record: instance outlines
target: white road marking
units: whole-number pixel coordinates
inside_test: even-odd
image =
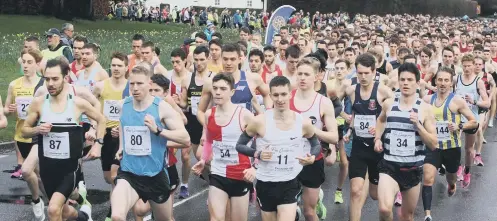
[[[0,159],[3,158],[7,157],[9,155],[0,155]]]
[[[186,202],[190,200],[199,196],[205,192],[208,191],[208,188],[207,188],[203,190],[196,193],[197,194],[192,195],[181,201],[177,202],[173,204],[173,208],[177,207],[177,206],[181,205]]]

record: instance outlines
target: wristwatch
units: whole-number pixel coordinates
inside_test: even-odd
[[[104,143],[104,142],[103,138],[98,138],[100,139],[96,139],[95,141],[100,144],[103,145]]]
[[[461,122],[459,125],[459,129],[462,130],[463,128],[463,124]]]
[[[163,129],[158,126],[157,127],[157,133],[156,131],[155,135],[158,136],[162,133]]]

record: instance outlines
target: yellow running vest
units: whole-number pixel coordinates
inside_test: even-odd
[[[436,106],[435,103],[437,97],[437,93],[433,94],[430,102],[432,106],[434,113],[436,121],[436,126],[437,134],[439,149],[443,150],[455,148],[460,148],[462,144],[461,138],[457,131],[451,133],[448,127],[448,123],[454,123],[458,126],[461,122],[461,118],[460,114],[456,114],[450,111],[449,107],[450,101],[454,98],[454,94],[451,92],[442,105],[439,107]]]
[[[119,124],[120,111],[119,106],[119,102],[122,98],[123,90],[114,90],[110,82],[110,78],[103,81],[104,85],[99,99],[102,107],[102,112],[107,119],[106,123],[106,127],[109,128],[117,127]]]
[[[13,95],[12,100],[16,104],[17,108],[16,114],[17,114],[16,126],[14,138],[15,141],[26,143],[31,143],[33,139],[29,138],[27,139],[22,137],[21,130],[24,124],[24,120],[26,119],[27,115],[27,111],[29,106],[33,99],[34,91],[36,84],[28,88],[24,86],[24,77],[21,77],[15,80],[14,79],[14,84],[12,92]],[[33,82],[37,82],[36,80]]]

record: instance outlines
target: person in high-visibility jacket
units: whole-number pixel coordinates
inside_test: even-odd
[[[50,28],[46,33],[46,35],[48,43],[48,48],[42,51],[43,59],[44,57],[47,61],[48,60],[54,59],[60,56],[62,56],[66,57],[70,64],[73,60],[74,60],[72,51],[70,47],[66,45],[63,44],[61,40],[61,34],[59,30],[55,28]]]

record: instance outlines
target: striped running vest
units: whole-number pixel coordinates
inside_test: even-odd
[[[395,98],[394,102],[389,112],[387,112],[386,126],[383,135],[384,159],[397,165],[400,167],[417,167],[423,165],[425,156],[425,146],[423,143],[416,127],[410,120],[410,112],[418,113],[422,99],[417,98],[411,110],[400,110],[400,98]]]
[[[434,112],[436,123],[437,134],[439,149],[446,150],[446,149],[459,148],[461,147],[462,142],[458,132],[450,132],[448,128],[449,123],[454,123],[458,126],[461,122],[461,118],[460,114],[454,113],[449,108],[451,102],[454,97],[454,93],[450,93],[449,95],[441,106],[436,106],[437,93],[433,93],[430,103],[432,106]]]

